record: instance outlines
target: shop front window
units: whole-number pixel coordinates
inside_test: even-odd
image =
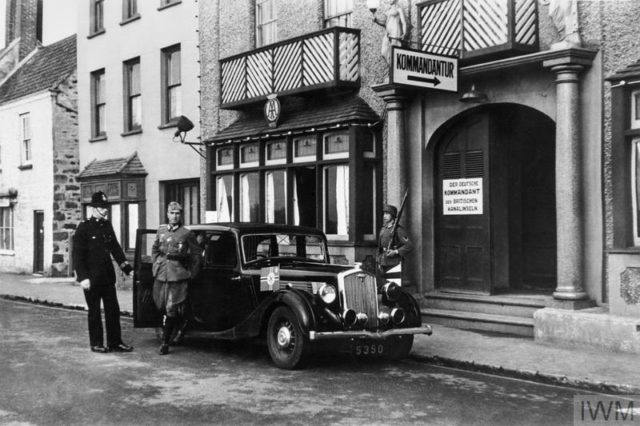
[[[260,204],[259,181],[259,173],[245,173],[240,176],[240,220],[243,222],[260,222]]]
[[[265,191],[266,217],[266,222],[271,223],[279,223],[286,224],[287,220],[286,211],[286,172],[283,170],[275,170],[265,172],[265,182],[266,186]]]
[[[316,207],[317,203],[316,192],[316,167],[301,167],[294,169],[293,191],[294,213],[294,225],[317,227],[316,214]]]
[[[217,177],[216,194],[216,206],[218,221],[223,222],[227,222],[233,220],[233,175],[223,175]]]
[[[339,165],[337,166],[328,166],[324,168],[324,210],[323,230],[326,234],[346,237],[348,234],[349,212],[349,197],[348,166]]]

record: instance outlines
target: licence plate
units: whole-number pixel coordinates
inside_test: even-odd
[[[366,343],[362,342],[363,343],[355,343],[353,346],[353,354],[357,356],[380,356],[384,354],[385,350],[384,344],[380,342],[370,342]]]

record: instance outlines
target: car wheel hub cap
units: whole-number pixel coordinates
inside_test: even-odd
[[[288,347],[291,343],[291,333],[289,329],[284,326],[279,329],[277,336],[278,345],[283,348]]]

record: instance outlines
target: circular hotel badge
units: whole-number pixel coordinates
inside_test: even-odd
[[[272,94],[267,96],[267,101],[264,107],[264,115],[269,127],[277,127],[277,121],[279,120],[281,111],[281,105],[278,99],[276,94]]]

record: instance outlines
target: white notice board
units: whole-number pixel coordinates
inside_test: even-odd
[[[483,214],[483,178],[466,178],[464,179],[445,179],[442,184],[443,192],[442,198],[443,200],[443,215],[479,215]]]

